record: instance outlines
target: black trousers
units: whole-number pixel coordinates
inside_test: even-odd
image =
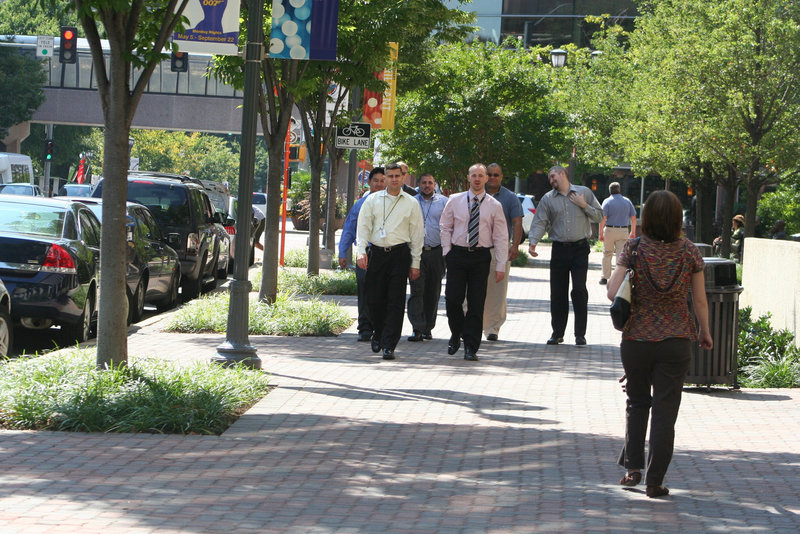
[[[366,270],[360,268],[356,266],[355,270],[357,282],[357,292],[358,314],[358,324],[357,328],[359,333],[367,332],[372,333],[373,330],[368,311],[368,307],[366,295]]]
[[[420,277],[416,280],[410,281],[410,295],[408,301],[408,317],[414,331],[429,335],[435,326],[445,267],[445,263],[440,246],[429,250],[422,250],[420,269]]]
[[[682,388],[691,358],[691,343],[690,339],[671,338],[658,342],[644,342],[623,340],[621,344],[621,358],[627,378],[626,425],[625,444],[618,459],[618,464],[628,469],[644,469],[644,444],[650,418],[649,448],[645,480],[647,485],[661,485],[672,458],[674,445],[674,428],[681,400]]]
[[[575,336],[585,336],[586,332],[588,311],[588,292],[586,285],[590,247],[587,240],[572,244],[553,243],[550,264],[551,321],[552,331],[557,337],[563,337],[567,324],[569,312],[569,296],[571,296],[572,305],[575,318],[574,331]],[[570,295],[569,289],[570,277],[572,281],[572,290]]]
[[[479,349],[482,337],[484,305],[486,296],[486,290],[492,251],[488,248],[476,250],[472,252],[457,248],[452,248],[446,256],[447,278],[445,293],[448,322],[452,338],[463,338],[465,346],[475,351]],[[467,310],[465,314],[463,305],[466,296]]]
[[[366,293],[370,319],[373,329],[373,336],[379,339],[383,348],[394,349],[401,335],[405,309],[405,299],[406,287],[411,261],[410,250],[408,246],[404,245],[395,248],[388,252],[379,247],[371,246],[368,255],[368,264],[366,272]]]

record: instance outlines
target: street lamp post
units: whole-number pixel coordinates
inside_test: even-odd
[[[551,63],[554,69],[559,69],[565,66],[568,53],[566,50],[558,48],[551,50],[550,55]],[[574,183],[575,165],[575,150],[574,146],[572,152],[568,166],[568,177],[571,183]]]
[[[261,361],[248,339],[249,329],[249,294],[251,285],[248,279],[249,236],[251,230],[252,208],[252,200],[258,108],[257,91],[259,80],[259,67],[264,53],[263,34],[263,3],[259,0],[249,0],[248,8],[247,39],[245,51],[245,75],[239,179],[239,200],[237,212],[237,231],[235,237],[236,260],[234,266],[234,279],[231,283],[228,319],[225,342],[217,347],[217,354],[212,357],[212,362],[228,366],[240,364],[252,369],[261,369]]]

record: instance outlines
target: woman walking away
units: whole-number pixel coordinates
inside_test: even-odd
[[[650,418],[649,450],[645,480],[647,497],[666,496],[670,492],[662,484],[673,453],[675,424],[681,399],[682,388],[691,357],[692,343],[699,340],[700,348],[711,349],[713,344],[708,325],[708,307],[705,290],[704,263],[701,254],[692,242],[681,236],[682,220],[682,205],[672,192],[661,190],[651,193],[643,208],[642,237],[634,249],[634,239],[625,244],[616,267],[608,283],[608,296],[612,301],[629,265],[634,269],[631,314],[622,334],[621,358],[627,379],[626,425],[625,444],[617,462],[627,470],[619,483],[624,486],[635,486],[641,481],[644,458],[645,436]],[[699,329],[689,311],[687,297],[690,287]]]

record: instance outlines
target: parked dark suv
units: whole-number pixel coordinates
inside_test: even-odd
[[[219,215],[215,214],[205,190],[193,180],[176,175],[131,171],[128,177],[127,201],[146,205],[158,223],[168,243],[179,255],[181,266],[181,285],[185,300],[197,297],[204,288],[215,283],[221,251],[226,255],[228,243],[223,243],[219,230]],[[92,193],[92,197],[102,197],[102,179]]]

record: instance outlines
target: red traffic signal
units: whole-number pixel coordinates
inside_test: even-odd
[[[59,56],[59,62],[62,63],[74,64],[77,60],[77,28],[69,26],[62,26],[60,35]]]
[[[188,61],[189,57],[188,53],[184,52],[173,52],[171,56],[171,63],[170,68],[172,72],[188,72]]]

